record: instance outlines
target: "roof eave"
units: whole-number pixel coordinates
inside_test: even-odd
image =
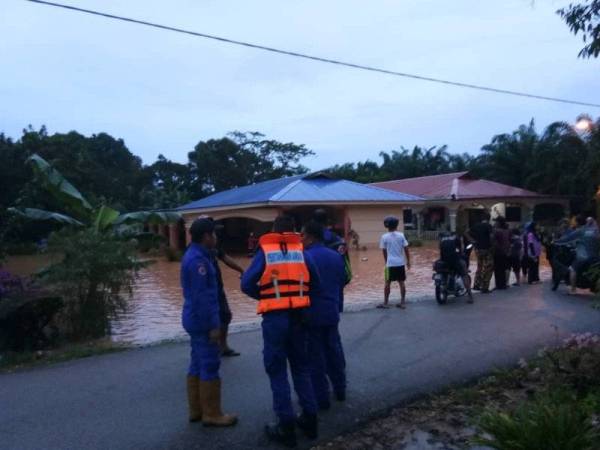
[[[564,200],[568,200],[572,197],[568,196],[550,195],[537,194],[539,195],[531,195],[523,196],[525,195],[502,196],[462,196],[454,198],[448,197],[426,197],[424,201],[445,201],[458,202],[462,201],[485,200],[496,200],[500,201],[505,200],[520,200],[518,199],[527,200],[535,199],[544,200],[553,200],[557,199]]]
[[[355,206],[387,205],[394,204],[403,205],[401,204],[414,205],[424,204],[425,200],[383,200],[371,201],[367,200],[361,201],[347,201],[333,200],[311,201],[272,201],[256,203],[229,205],[183,209],[177,210],[182,214],[189,214],[208,213],[216,211],[249,209],[262,207],[285,206],[290,206],[307,205],[311,206],[320,205],[334,205]]]

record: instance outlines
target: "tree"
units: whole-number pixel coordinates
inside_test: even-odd
[[[533,120],[527,125],[521,125],[515,132],[508,134],[501,134],[493,137],[491,143],[482,147],[482,153],[479,160],[483,173],[488,177],[496,181],[510,185],[533,189],[535,185],[531,183],[530,177],[538,160],[537,155],[540,139],[535,129],[535,124]]]
[[[152,209],[164,209],[173,208],[185,204],[191,200],[190,193],[190,177],[189,168],[187,165],[174,162],[167,159],[160,153],[156,162],[149,166],[144,167],[142,176],[144,188],[140,194],[140,207]]]
[[[355,164],[349,163],[332,167],[328,170],[332,175],[364,183],[408,178],[470,170],[477,166],[475,158],[467,154],[450,154],[446,146],[425,148],[416,146],[411,149],[403,148],[387,152],[380,152],[380,156],[383,160],[381,165],[369,160]]]
[[[3,164],[0,164],[0,210],[7,207],[14,205],[15,199],[19,196],[21,188],[27,183],[29,171],[25,167],[26,156],[15,142],[0,132],[0,160]]]
[[[581,33],[585,45],[578,55],[585,58],[596,57],[600,54],[600,0],[585,0],[580,3],[571,3],[568,7],[560,9],[557,12],[563,19],[575,35]]]
[[[59,203],[67,213],[43,210],[36,208],[8,208],[10,212],[28,219],[43,221],[51,221],[70,226],[81,227],[86,226],[92,228],[97,232],[117,231],[118,227],[129,224],[152,223],[168,223],[180,221],[181,217],[178,213],[172,212],[148,211],[133,212],[122,214],[104,204],[94,208],[75,186],[70,183],[59,171],[38,155],[34,154],[27,161],[32,166],[37,182],[46,191]]]
[[[271,179],[302,174],[308,172],[307,168],[298,163],[301,159],[314,154],[311,150],[306,149],[304,145],[300,145],[263,139],[264,135],[255,132],[249,133],[234,132],[223,138],[199,142],[193,151],[188,154],[192,191],[193,195],[197,198],[228,189],[251,184]]]
[[[597,122],[586,134],[578,134],[571,125],[563,122],[556,122],[549,125],[541,135],[536,132],[533,120],[527,125],[522,125],[514,133],[495,136],[490,143],[482,148],[482,154],[478,159],[480,174],[493,180],[545,194],[564,195],[572,198],[574,210],[591,210],[591,203],[597,187],[600,183],[600,131]]]
[[[44,126],[37,131],[30,127],[23,131],[22,137],[18,141],[13,141],[0,134],[0,159],[3,163],[0,169],[0,208],[21,203],[45,209],[53,209],[61,205],[52,204],[52,199],[44,196],[38,185],[31,183],[32,177],[31,169],[24,162],[34,154],[38,154],[50,163],[81,189],[82,193],[94,203],[104,203],[116,209],[131,210],[139,206],[139,192],[143,189],[142,166],[141,160],[129,151],[122,140],[116,139],[105,133],[101,133],[87,137],[73,131],[65,134],[57,133],[50,136]]]
[[[51,235],[49,241],[49,250],[60,256],[59,260],[52,263],[43,274],[44,281],[64,297],[72,334],[78,338],[97,337],[104,335],[108,330],[109,319],[119,311],[125,310],[126,300],[122,295],[124,291],[131,294],[136,273],[143,265],[136,257],[133,242],[122,239],[120,231],[129,224],[150,223],[168,223],[180,220],[179,214],[171,212],[139,212],[123,214],[103,204],[94,208],[74,185],[39,155],[34,154],[27,161],[33,170],[36,182],[62,206],[63,212],[55,212],[34,208],[9,208],[9,212],[27,219],[41,221],[50,221],[65,225],[63,229]]]

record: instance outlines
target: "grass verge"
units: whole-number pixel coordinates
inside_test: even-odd
[[[316,446],[314,450],[402,449],[406,450],[429,449],[437,450],[486,449],[509,450],[596,450],[600,448],[600,336],[589,334],[571,336],[555,349],[542,349],[537,357],[529,361],[521,360],[513,369],[499,370],[470,385],[451,388],[437,394],[423,398],[394,409],[384,416],[371,420],[353,431]]]

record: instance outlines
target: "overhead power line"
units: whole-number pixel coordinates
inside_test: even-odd
[[[48,1],[40,0],[25,0],[30,2],[70,10],[102,17],[151,27],[164,30],[181,33],[226,43],[270,52],[300,58],[362,70],[380,73],[417,80],[483,91],[547,101],[590,107],[600,108],[600,104],[541,95],[461,82],[401,72],[353,63],[270,47],[189,30],[106,13]]]

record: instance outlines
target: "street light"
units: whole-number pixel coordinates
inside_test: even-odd
[[[592,119],[589,115],[585,114],[582,114],[577,117],[575,125],[576,130],[583,133],[588,132],[592,129],[594,124]]]

